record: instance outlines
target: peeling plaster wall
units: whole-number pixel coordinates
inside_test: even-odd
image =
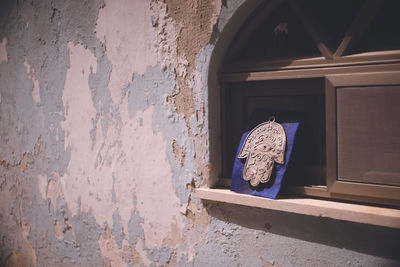
[[[218,89],[216,73],[230,38],[259,1],[229,1],[207,0],[202,1],[104,0],[69,1],[65,0],[13,1],[1,1],[0,11],[0,265],[11,266],[301,266],[337,265],[342,266],[399,266],[399,231],[390,229],[224,204],[203,203],[192,194],[192,188],[210,182],[216,173],[218,137]]]

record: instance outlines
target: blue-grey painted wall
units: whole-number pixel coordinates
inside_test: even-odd
[[[192,193],[194,187],[212,183],[218,172],[218,133],[219,92],[216,75],[225,51],[233,35],[259,1],[228,1],[210,0],[198,1],[60,0],[16,1],[8,0],[0,3],[0,265],[13,266],[327,266],[399,266],[399,230],[225,204],[202,202]]]

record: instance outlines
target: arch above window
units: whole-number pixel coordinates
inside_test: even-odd
[[[393,0],[384,1],[374,0],[360,0],[350,1],[340,0],[336,1],[300,0],[273,0],[266,2],[258,7],[248,19],[236,36],[227,54],[225,63],[232,64],[243,62],[259,62],[275,60],[292,60],[304,58],[321,57],[332,59],[344,56],[369,52],[384,51],[400,49],[400,29],[395,25],[400,25],[400,19],[397,13],[400,7],[400,2]]]
[[[400,145],[396,142],[383,144],[386,148],[377,152],[381,158],[375,160],[361,159],[356,167],[346,163],[343,159],[370,154],[352,152],[367,145],[366,143],[357,146],[348,142],[344,145],[343,140],[356,138],[354,133],[363,127],[359,122],[366,119],[361,115],[356,117],[348,107],[349,103],[345,97],[354,95],[350,88],[364,88],[356,94],[361,102],[356,105],[372,105],[383,114],[387,114],[386,109],[396,110],[396,104],[384,105],[385,101],[369,103],[364,102],[372,98],[371,94],[381,94],[386,99],[396,99],[400,102],[400,54],[400,17],[395,14],[395,10],[399,10],[400,2],[392,0],[386,1],[369,0],[363,1],[271,0],[260,5],[249,17],[238,32],[226,54],[220,77],[221,86],[222,178],[230,177],[234,157],[240,137],[248,122],[251,113],[256,109],[280,110],[300,112],[304,115],[303,138],[294,159],[296,167],[292,171],[286,189],[290,193],[297,193],[313,196],[372,202],[394,205],[400,205],[400,172],[395,165],[385,165],[389,170],[383,171],[377,167],[368,171],[364,166],[381,165],[378,160],[389,161],[400,161]],[[370,138],[382,139],[378,128],[367,133]],[[395,115],[383,117],[382,125],[391,125]],[[344,118],[353,116],[351,121],[356,125],[352,131],[342,131],[352,126]],[[392,132],[400,134],[400,124]],[[222,183],[229,183],[229,179],[221,179]],[[363,114],[363,108],[354,113]],[[388,158],[382,159],[385,154]],[[354,175],[356,168],[358,173]]]

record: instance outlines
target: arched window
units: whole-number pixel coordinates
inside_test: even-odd
[[[296,138],[294,151],[291,159],[284,190],[288,192],[312,196],[400,205],[400,104],[400,17],[397,13],[400,8],[400,2],[395,0],[380,1],[374,0],[336,1],[300,0],[273,0],[260,4],[238,32],[226,54],[223,68],[220,74],[221,93],[222,165],[221,185],[229,183],[234,158],[240,138],[254,112],[261,109],[277,114],[296,114],[300,119],[301,127]]]

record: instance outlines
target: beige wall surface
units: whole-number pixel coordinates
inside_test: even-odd
[[[0,3],[0,265],[11,266],[334,266],[394,266],[399,264],[399,230],[227,204],[204,203],[193,195],[193,189],[206,184],[216,176],[215,163],[218,158],[218,89],[216,74],[229,40],[258,1],[190,0],[156,0],[10,1]]]

